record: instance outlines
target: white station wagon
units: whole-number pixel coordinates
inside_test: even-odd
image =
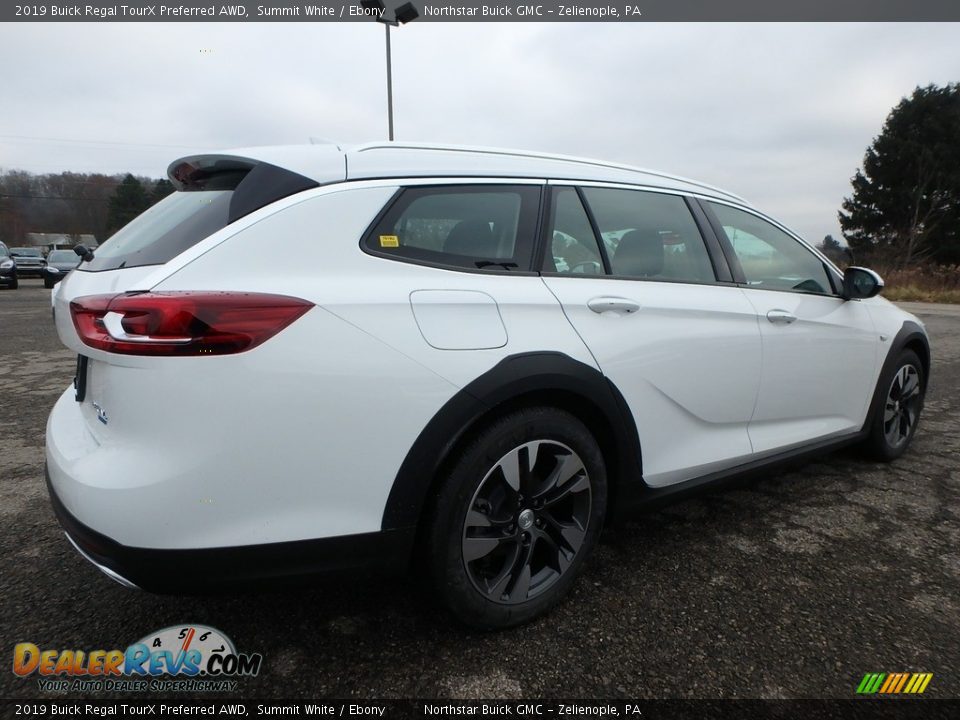
[[[737,196],[690,180],[603,162],[510,151],[392,144],[268,147],[195,155],[173,162],[168,175],[178,190],[102,244],[59,284],[55,300],[58,335],[78,356],[76,379],[52,409],[46,434],[50,498],[71,543],[102,570],[124,584],[158,592],[192,592],[212,586],[335,570],[424,568],[443,602],[464,622],[484,629],[516,625],[542,614],[569,590],[606,521],[642,504],[807,453],[858,442],[882,461],[902,455],[917,428],[931,361],[926,333],[917,319],[876,296],[883,281],[866,268],[837,269],[825,256]]]

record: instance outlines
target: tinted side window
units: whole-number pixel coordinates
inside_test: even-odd
[[[550,244],[544,258],[542,271],[551,272],[586,274],[605,274],[603,262],[597,240],[587,215],[578,194],[574,188],[561,187],[554,190],[553,195],[550,226],[548,236]]]
[[[699,230],[684,200],[679,196],[642,191],[596,188],[584,188],[584,194],[592,212],[610,261],[612,274],[623,277],[708,283],[716,279],[709,255]]]
[[[515,270],[529,270],[540,195],[540,186],[483,186],[414,187],[406,189],[364,242],[367,249],[380,255],[472,269]]]
[[[823,262],[794,238],[770,223],[750,213],[711,201],[710,205],[720,222],[742,268],[747,284],[760,289],[766,289],[825,294],[833,294],[833,288]]]

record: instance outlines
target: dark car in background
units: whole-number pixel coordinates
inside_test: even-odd
[[[53,288],[67,273],[75,268],[80,263],[80,257],[71,249],[56,249],[50,251],[46,259],[46,266],[43,271],[44,286],[47,288]]]
[[[39,247],[14,247],[10,249],[10,254],[16,262],[18,275],[21,277],[43,277],[43,272],[46,265],[46,261]]]
[[[17,265],[15,260],[11,257],[9,250],[5,244],[0,241],[0,287],[4,287],[17,290],[18,284]]]

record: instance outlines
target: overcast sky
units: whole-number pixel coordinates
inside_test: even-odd
[[[960,80],[960,26],[951,24],[535,24],[414,22],[393,32],[396,139],[513,147],[615,160],[687,176],[735,191],[816,243],[828,232],[839,237],[836,215],[852,176],[890,109],[916,86]],[[130,172],[160,177],[171,160],[194,150],[307,141],[312,136],[348,143],[386,138],[384,43],[382,27],[372,23],[235,24],[0,24],[0,168],[47,172],[70,171]]]

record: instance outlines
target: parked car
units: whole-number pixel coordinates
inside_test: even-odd
[[[5,287],[11,289],[18,289],[18,284],[17,266],[15,259],[11,256],[8,248],[4,243],[0,242],[0,287]]]
[[[46,261],[40,248],[34,247],[12,247],[9,252],[14,258],[17,264],[18,275],[22,277],[43,277],[43,272],[46,265]]]
[[[107,240],[61,282],[55,296],[57,331],[78,357],[75,385],[59,397],[48,422],[46,458],[51,502],[70,540],[83,555],[116,581],[152,591],[179,592],[327,570],[388,571],[418,565],[454,615],[472,626],[502,629],[543,614],[567,593],[597,541],[605,521],[714,481],[857,442],[879,460],[892,461],[906,451],[916,431],[930,368],[929,341],[919,320],[877,296],[883,281],[867,268],[838,269],[811,245],[734,194],[694,181],[608,163],[508,151],[376,143],[342,150],[322,146],[261,148],[189,156],[171,164],[168,175],[178,190]],[[270,265],[249,261],[270,247]]]
[[[67,273],[75,268],[80,263],[80,257],[71,249],[56,249],[50,251],[46,259],[46,265],[43,272],[44,286],[49,289],[54,287]]]

